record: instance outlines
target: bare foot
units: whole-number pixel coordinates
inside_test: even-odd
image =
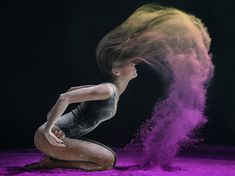
[[[25,165],[24,168],[29,171],[36,169],[51,169],[56,167],[56,162],[57,164],[56,160],[53,159],[47,156],[43,156],[40,160],[41,161]]]

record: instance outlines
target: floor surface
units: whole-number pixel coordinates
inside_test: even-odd
[[[181,168],[181,170],[170,172],[164,171],[158,167],[146,170],[141,170],[133,167],[138,161],[140,152],[125,152],[120,148],[114,148],[114,150],[117,154],[118,159],[117,160],[116,168],[111,169],[111,170],[95,172],[88,172],[79,170],[71,169],[63,169],[39,170],[28,172],[23,169],[23,165],[38,161],[42,155],[34,149],[3,150],[0,151],[0,176],[8,175],[29,176],[45,175],[50,176],[235,176],[235,147],[209,146],[200,146],[195,148],[181,154],[174,159],[173,165]]]

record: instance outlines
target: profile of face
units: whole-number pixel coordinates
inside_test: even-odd
[[[136,77],[137,77],[137,71],[135,67],[135,63],[134,63],[130,61],[125,61],[127,62],[124,62],[120,64],[119,64],[112,69],[112,73],[116,78],[117,79],[126,80],[130,80]]]

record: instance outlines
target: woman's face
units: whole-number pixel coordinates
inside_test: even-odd
[[[134,63],[130,61],[126,61],[128,62],[124,62],[115,67],[114,74],[120,78],[121,79],[126,79],[130,80],[136,77],[137,77],[137,71],[135,67],[135,63]]]

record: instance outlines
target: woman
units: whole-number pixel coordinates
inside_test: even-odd
[[[214,66],[208,53],[210,46],[210,37],[204,25],[201,20],[190,14],[174,8],[163,7],[156,4],[146,4],[139,8],[119,26],[104,36],[97,47],[96,54],[97,62],[101,70],[109,81],[98,85],[72,88],[67,92],[61,95],[53,108],[48,114],[48,121],[39,128],[35,135],[35,144],[38,150],[50,157],[45,157],[38,163],[27,166],[28,168],[55,167],[78,168],[88,170],[103,170],[111,168],[115,163],[115,155],[113,151],[104,145],[94,142],[82,139],[81,137],[92,130],[105,120],[112,118],[115,114],[118,100],[120,96],[126,88],[130,80],[137,76],[135,64],[140,61],[149,65],[161,76],[168,86],[166,91],[167,95],[167,99],[157,104],[152,116],[141,129],[139,133],[143,148],[143,159],[142,166],[153,165],[159,165],[164,168],[168,168],[179,147],[179,144],[186,141],[190,136],[193,130],[202,125],[206,121],[203,115],[206,97],[206,88],[210,81],[213,75]],[[82,102],[76,109],[62,116],[61,115],[69,104]]]
[[[25,166],[29,169],[42,168],[53,168],[57,167],[72,168],[77,168],[87,170],[103,170],[111,168],[115,164],[116,158],[115,153],[109,148],[94,141],[80,139],[80,137],[91,131],[95,128],[102,122],[111,118],[115,115],[119,98],[120,96],[125,90],[130,80],[136,77],[137,73],[133,62],[127,61],[119,65],[113,66],[111,73],[112,82],[103,83],[98,85],[93,85],[73,87],[66,92],[60,95],[54,106],[47,115],[47,122],[40,126],[36,132],[34,138],[35,145],[37,149],[46,155],[37,163]],[[69,104],[75,103],[79,103],[82,102],[77,108],[66,114],[62,115]]]

